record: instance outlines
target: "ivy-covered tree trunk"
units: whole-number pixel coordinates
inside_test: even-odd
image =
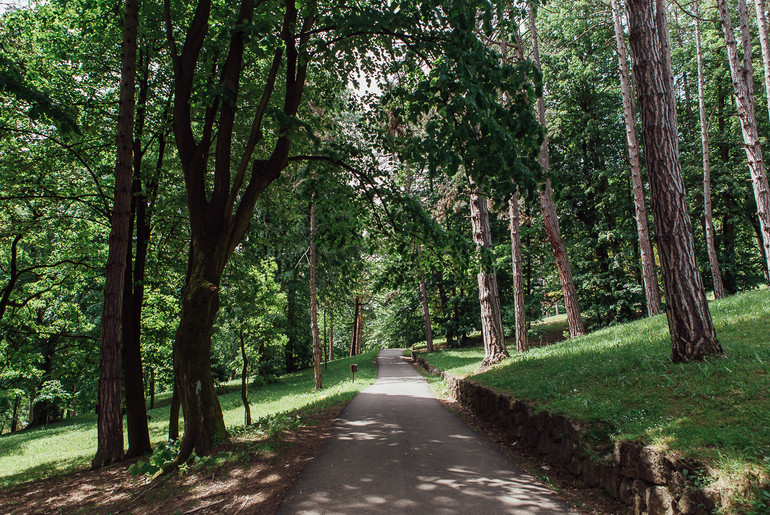
[[[752,60],[747,8],[745,0],[739,0],[739,10],[741,23],[742,41],[744,52],[742,64],[739,57],[732,22],[726,0],[717,0],[727,50],[738,114],[743,132],[744,146],[750,170],[762,238],[761,246],[764,250],[765,269],[770,271],[770,189],[756,123]]]
[[[539,193],[541,208],[545,227],[549,242],[551,245],[557,267],[566,308],[570,334],[572,338],[585,334],[585,328],[583,323],[569,260],[561,234],[553,197],[553,193],[550,178],[548,178]],[[529,22],[533,48],[533,57],[536,67],[541,70],[538,39],[534,14],[532,8],[528,7]],[[539,157],[539,162],[547,178],[549,172],[548,143],[547,135],[542,144]],[[537,99],[538,121],[545,130],[546,126],[544,99],[541,97]]]
[[[121,333],[123,286],[129,241],[129,227],[131,196],[132,156],[133,144],[137,38],[139,9],[139,0],[126,0],[123,27],[120,94],[118,121],[117,152],[115,191],[110,233],[108,259],[105,271],[104,305],[102,319],[98,395],[98,421],[97,452],[91,464],[94,469],[123,459],[123,423],[121,409]]]
[[[632,184],[637,230],[639,242],[639,250],[648,316],[653,316],[661,313],[661,299],[657,276],[654,265],[654,256],[649,231],[647,210],[644,189],[641,172],[640,150],[636,130],[636,123],[633,108],[628,65],[625,44],[617,0],[612,0],[612,7],[619,66],[621,90]]]
[[[706,115],[705,96],[705,81],[702,54],[699,12],[698,0],[694,0],[696,52],[698,77],[699,114],[701,129],[703,171],[704,205],[704,221],[707,250],[713,283],[714,294],[716,299],[725,298],[725,290],[716,250],[715,231],[713,222],[711,190],[711,178],[709,148],[709,135],[708,120]]]
[[[310,306],[313,360],[315,389],[319,391],[322,387],[321,360],[321,346],[317,315],[316,267],[316,251],[315,238],[317,229],[316,226],[316,194],[314,190],[312,197],[310,212],[310,249],[309,253],[310,265]]]
[[[519,200],[518,194],[516,191],[509,201],[510,237],[511,235],[512,257],[512,266],[515,321],[515,331],[517,352],[522,353],[528,350],[528,344],[526,326],[526,313],[522,255],[520,231]]]
[[[433,346],[431,322],[427,294],[427,290],[424,270],[420,258],[422,250],[418,247],[418,266],[420,277],[420,294],[423,318],[427,352],[433,352],[434,348]]]
[[[699,270],[696,263],[691,223],[687,209],[684,181],[679,160],[678,141],[675,121],[671,117],[670,101],[673,93],[666,71],[660,36],[657,32],[655,14],[652,3],[647,0],[629,0],[627,5],[629,18],[631,48],[633,59],[633,75],[637,87],[654,214],[656,224],[666,300],[666,311],[672,343],[672,361],[679,362],[702,359],[707,356],[722,353],[713,326]]]
[[[489,224],[489,216],[486,199],[476,190],[472,190],[470,197],[471,221],[473,238],[478,250],[480,263],[480,268],[477,275],[485,356],[481,366],[485,368],[501,361],[509,356],[506,349],[502,321],[499,295],[495,271],[491,264],[486,262],[485,252],[491,249],[491,232]]]

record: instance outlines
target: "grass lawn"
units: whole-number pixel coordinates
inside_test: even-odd
[[[88,468],[96,450],[97,427],[95,414],[85,414],[45,427],[4,435],[0,439],[0,488],[19,483]],[[374,362],[379,350],[367,352],[355,357],[335,360],[328,365],[328,371],[322,368],[324,388],[317,393],[314,389],[313,370],[309,369],[281,376],[277,382],[258,389],[251,388],[249,397],[253,420],[266,419],[303,410],[319,410],[350,399],[361,390],[375,381],[377,372]],[[230,430],[244,425],[244,412],[239,390],[219,397],[226,425]],[[149,410],[150,424],[150,434],[153,445],[166,441],[168,432],[169,405]],[[358,363],[358,371],[355,382],[351,381],[349,364],[353,362]]]
[[[483,348],[442,350],[426,357],[431,365],[456,375],[473,375],[473,379],[503,393],[521,399],[536,401],[539,407],[574,418],[604,422],[611,428],[609,437],[642,441],[709,465],[710,481],[728,485],[751,482],[759,484],[770,479],[770,290],[761,289],[711,303],[711,311],[719,340],[725,352],[725,358],[713,358],[704,362],[675,365],[670,360],[671,347],[665,315],[607,328],[579,338],[531,350],[523,355],[515,356],[480,374],[474,375],[483,358]]]

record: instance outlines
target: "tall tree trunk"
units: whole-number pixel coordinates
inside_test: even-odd
[[[517,352],[522,353],[528,350],[529,347],[527,339],[525,297],[524,285],[523,266],[520,231],[519,201],[518,192],[515,192],[509,201],[510,232],[512,251],[512,271],[514,300],[515,320],[515,332]]]
[[[764,0],[755,0],[755,10],[762,54],[763,65],[765,81],[765,91],[768,98],[770,98],[770,42],[768,39],[768,28],[767,19],[765,11]],[[770,115],[770,101],[768,101],[768,109]]]
[[[629,0],[627,4],[629,19],[631,48],[633,57],[633,76],[637,87],[654,214],[656,223],[666,300],[666,312],[672,343],[672,361],[677,362],[702,359],[707,356],[722,353],[713,326],[700,274],[696,263],[691,223],[687,209],[684,181],[679,160],[677,132],[671,109],[673,91],[666,70],[661,42],[666,34],[658,34],[653,6],[648,0]]]
[[[172,390],[172,396],[170,408],[169,429],[169,440],[178,440],[179,436],[179,420],[181,404],[179,393],[179,389],[175,380]]]
[[[119,105],[115,194],[111,223],[108,258],[105,274],[104,304],[102,318],[98,397],[99,412],[98,419],[97,452],[91,464],[94,469],[123,459],[123,429],[121,409],[121,360],[120,356],[122,305],[127,251],[129,244],[129,227],[131,196],[132,156],[134,117],[137,37],[139,6],[139,0],[126,0],[122,44],[120,99]]]
[[[13,433],[18,430],[19,420],[19,412],[21,401],[21,396],[16,394],[14,401],[12,415],[11,419],[10,432]]]
[[[355,354],[357,355],[361,353],[362,336],[363,326],[363,305],[362,300],[359,300],[358,318],[357,327],[356,341],[355,346],[356,347]]]
[[[149,393],[150,399],[150,404],[149,409],[155,409],[155,395],[156,391],[155,374],[155,367],[150,367]]]
[[[142,161],[143,157],[142,142],[146,117],[146,109],[149,87],[150,60],[147,52],[141,51],[139,60],[142,71],[139,87],[139,96],[136,108],[136,118],[133,148],[133,176],[129,230],[129,236],[134,234],[134,222],[136,218],[136,256],[134,260],[131,245],[127,247],[127,258],[124,289],[122,329],[122,357],[128,441],[127,459],[152,452],[148,427],[141,355],[141,314],[143,302],[145,266],[150,234],[150,229],[147,217],[147,198],[142,192]],[[164,137],[160,135],[161,142],[159,152],[159,167],[163,165]],[[153,186],[149,186],[157,195],[157,177]]]
[[[248,370],[249,362],[246,352],[244,335],[243,332],[243,328],[241,327],[239,332],[240,342],[240,347],[243,364],[241,374],[241,397],[245,412],[244,413],[244,424],[247,426],[252,424],[252,419],[249,401],[248,398],[248,378],[249,374]]]
[[[708,120],[706,116],[704,67],[703,65],[698,1],[694,0],[696,48],[698,79],[699,113],[701,130],[703,165],[704,205],[704,220],[707,250],[712,277],[715,299],[725,298],[725,291],[716,251],[715,234],[712,211],[710,168]]]
[[[570,336],[575,337],[585,334],[585,329],[582,319],[568,256],[565,245],[560,233],[558,218],[553,200],[553,193],[550,178],[547,178],[545,185],[541,189],[539,195],[545,228],[553,251],[556,263],[565,302],[565,307],[567,312]],[[537,69],[541,68],[537,33],[533,9],[528,6],[529,21],[533,47],[533,56]],[[548,143],[546,135],[540,150],[539,162],[546,177],[549,173]],[[544,100],[541,96],[537,101],[539,123],[546,129]]]
[[[430,353],[434,351],[433,344],[431,322],[427,295],[427,291],[424,271],[422,265],[420,257],[422,251],[420,246],[418,249],[417,259],[420,276],[420,293],[423,317],[425,335],[427,350]]]
[[[657,276],[654,265],[654,255],[649,234],[648,219],[644,189],[641,173],[640,153],[636,130],[636,122],[634,114],[625,44],[617,0],[612,0],[612,7],[619,64],[622,99],[631,174],[636,223],[639,243],[639,249],[648,316],[654,316],[661,313],[660,300],[660,293]]]
[[[329,361],[333,361],[334,357],[334,330],[333,332],[334,326],[334,322],[333,311],[330,319],[329,342]],[[333,303],[332,306],[333,309]]]
[[[355,298],[355,305],[353,317],[353,324],[352,329],[351,336],[350,357],[356,355],[356,347],[358,332],[359,315],[360,303],[360,297],[357,295]]]
[[[316,248],[315,243],[316,229],[316,192],[313,190],[310,211],[310,307],[311,321],[312,343],[315,389],[319,391],[322,387],[321,360],[321,346],[319,332],[317,313],[316,271]],[[315,179],[315,173],[312,178]]]
[[[485,368],[501,361],[509,356],[505,345],[505,341],[496,276],[493,266],[487,262],[485,254],[492,247],[491,240],[491,233],[486,199],[472,185],[473,189],[470,196],[471,222],[473,233],[473,238],[478,250],[480,266],[477,276],[479,293],[483,339],[485,350],[485,356],[481,366]]]
[[[770,191],[756,123],[751,50],[747,8],[745,0],[739,0],[739,8],[744,55],[742,64],[738,55],[737,46],[729,10],[725,0],[717,1],[726,44],[738,114],[743,132],[744,146],[749,166],[762,236],[762,244],[765,256],[765,267],[770,271]]]

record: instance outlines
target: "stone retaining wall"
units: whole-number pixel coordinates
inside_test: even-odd
[[[687,466],[680,460],[668,457],[654,448],[635,442],[618,441],[611,447],[608,443],[592,444],[586,435],[591,431],[602,430],[601,426],[569,419],[561,415],[536,410],[533,404],[502,395],[478,383],[443,372],[428,364],[424,358],[412,351],[412,359],[432,375],[442,375],[452,397],[483,420],[495,426],[509,438],[541,455],[552,465],[566,472],[590,487],[599,487],[629,507],[628,512],[637,515],[697,515],[713,513],[720,500],[718,491],[697,489],[686,478],[686,469],[692,470],[699,467]]]

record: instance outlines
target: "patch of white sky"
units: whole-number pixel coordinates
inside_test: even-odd
[[[0,0],[0,15],[4,14],[8,11],[11,11],[27,7],[30,3],[29,0]]]

